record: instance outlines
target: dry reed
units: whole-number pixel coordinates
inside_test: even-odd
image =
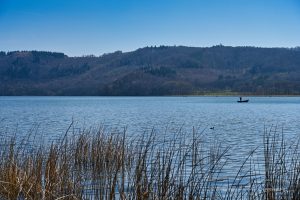
[[[229,179],[223,169],[230,164],[229,153],[231,148],[223,148],[218,144],[205,147],[202,134],[194,130],[190,139],[183,138],[180,132],[176,134],[173,139],[158,141],[154,130],[147,136],[141,136],[134,139],[126,137],[126,129],[122,132],[107,133],[103,128],[98,130],[86,130],[78,134],[69,134],[70,128],[62,139],[54,141],[46,146],[29,146],[29,137],[24,141],[19,141],[13,137],[9,140],[1,142],[0,153],[0,199],[31,199],[35,200],[76,199],[181,199],[265,199],[269,200],[282,199],[300,199],[300,178],[299,143],[287,144],[282,135],[273,129],[265,130],[264,140],[263,163],[255,163],[253,156],[257,151],[251,151],[236,171],[235,175]]]

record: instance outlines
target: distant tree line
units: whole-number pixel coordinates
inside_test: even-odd
[[[300,47],[289,48],[234,47],[219,45],[215,46],[202,48],[179,46],[158,46],[141,48],[131,52],[124,52],[118,51],[97,57],[93,55],[78,57],[70,57],[62,53],[42,51],[22,51],[0,52],[0,95],[171,95],[210,94],[243,94],[266,95],[300,95]]]

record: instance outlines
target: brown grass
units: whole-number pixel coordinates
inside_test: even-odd
[[[208,149],[203,141],[202,133],[193,130],[192,138],[188,139],[183,137],[181,132],[175,134],[174,139],[158,140],[154,130],[147,136],[141,136],[134,139],[126,137],[126,131],[108,133],[101,128],[97,130],[87,130],[77,134],[70,134],[69,129],[64,137],[45,146],[31,145],[30,137],[20,141],[13,137],[9,140],[1,142],[0,153],[0,199],[81,199],[230,199],[300,199],[300,176],[299,147],[298,143],[293,143],[288,146],[285,141],[282,134],[273,129],[265,130],[263,157],[263,163],[255,162],[254,155],[258,151],[252,150],[236,171],[235,175],[230,178],[223,171],[226,166],[230,165],[229,154],[229,148],[223,148],[220,144],[210,145]]]

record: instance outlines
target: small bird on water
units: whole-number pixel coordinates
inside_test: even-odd
[[[210,127],[211,130],[214,130],[214,127]]]

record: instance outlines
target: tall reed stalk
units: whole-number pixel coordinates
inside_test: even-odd
[[[263,151],[252,150],[241,162],[234,175],[229,177],[225,170],[230,164],[232,153],[229,148],[223,148],[218,142],[207,146],[204,140],[203,132],[198,132],[194,128],[190,137],[183,137],[184,133],[180,132],[174,134],[172,139],[161,139],[154,130],[148,135],[144,134],[136,138],[130,138],[126,136],[126,129],[122,132],[107,132],[101,128],[97,130],[90,129],[77,134],[68,131],[62,139],[54,141],[50,144],[37,146],[31,145],[30,137],[20,141],[13,137],[8,140],[1,141],[0,152],[0,199],[31,199],[35,200],[82,199],[175,199],[265,199],[269,200],[284,199],[300,199],[300,176],[299,143],[295,142],[288,145],[284,139],[283,134],[278,132],[273,128],[266,130],[263,139],[264,144]],[[255,159],[259,153],[263,154],[260,163]]]

